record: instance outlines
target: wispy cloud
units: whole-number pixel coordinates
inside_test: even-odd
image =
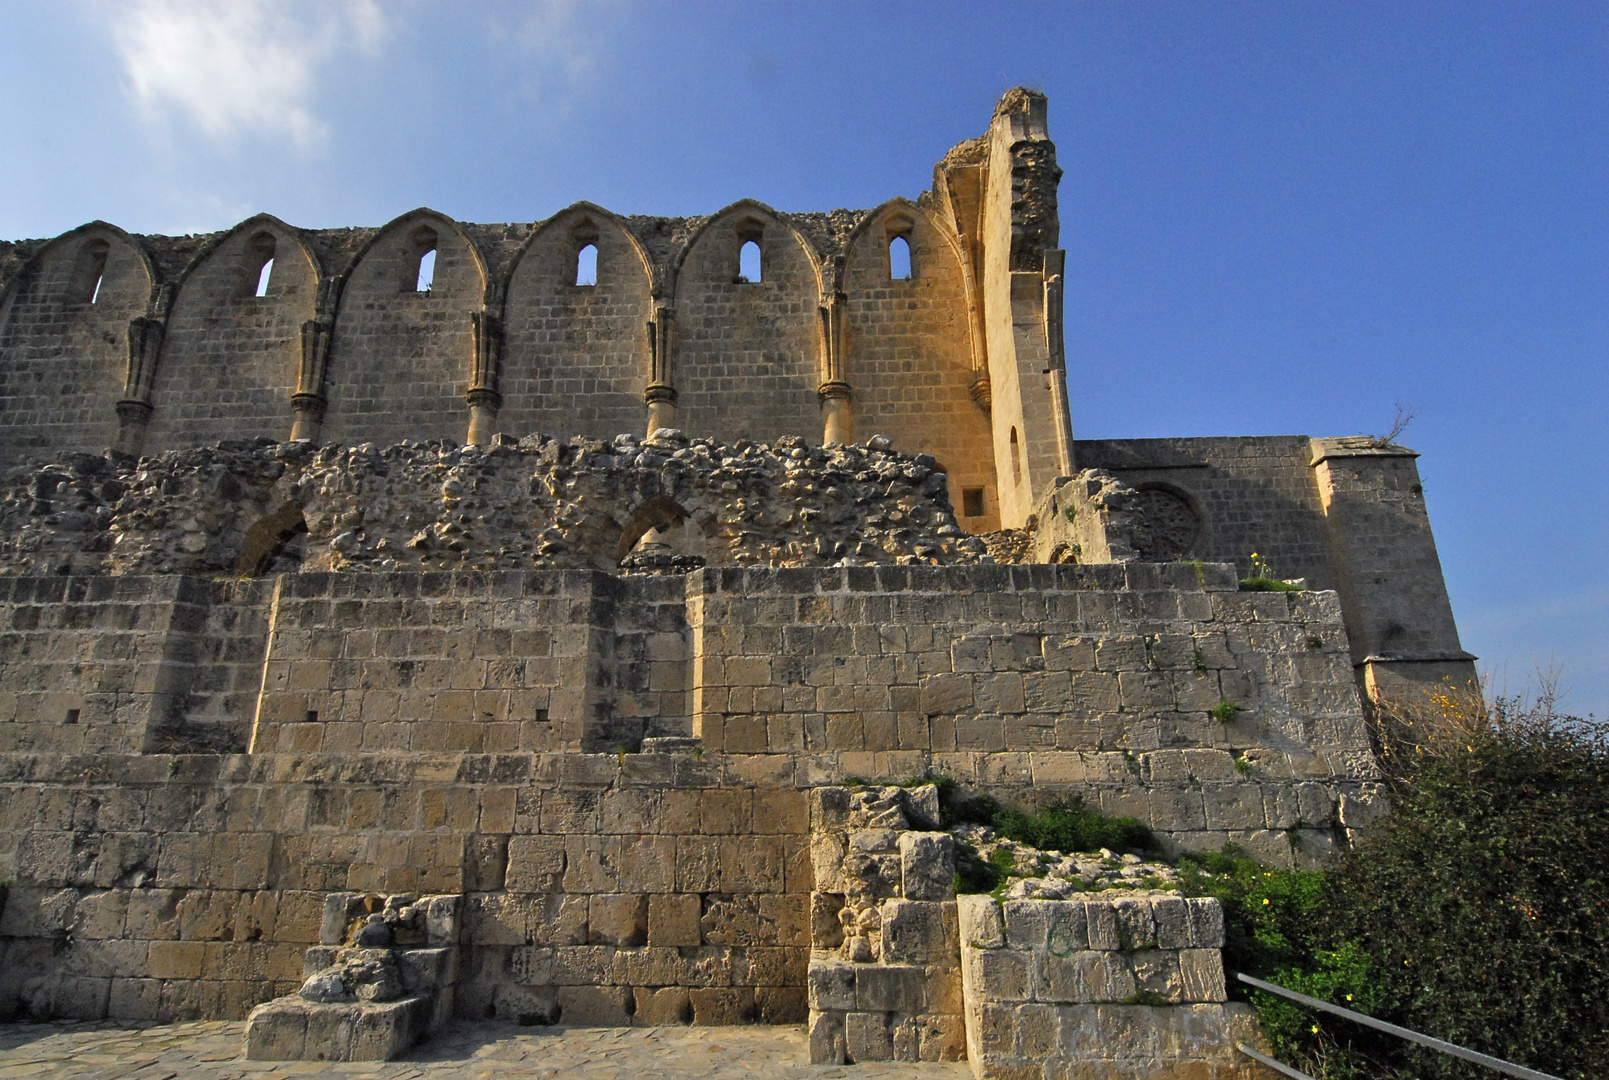
[[[144,0],[114,0],[101,8],[124,68],[128,90],[136,106],[149,120],[179,115],[212,139],[225,139],[249,132],[287,135],[303,147],[319,140],[325,126],[312,108],[320,67],[348,52],[375,53],[385,34],[385,16],[376,0]]]

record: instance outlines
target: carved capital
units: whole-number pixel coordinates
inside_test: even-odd
[[[120,422],[126,425],[132,424],[142,426],[146,424],[153,411],[153,406],[147,401],[132,399],[124,399],[117,402],[115,407]]]
[[[298,392],[292,395],[291,402],[293,409],[296,413],[309,416],[321,422],[324,417],[327,403],[325,398],[322,394]]]
[[[824,400],[851,400],[851,387],[846,381],[832,380],[822,383],[818,388],[818,394]]]
[[[663,383],[653,383],[646,388],[644,394],[644,400],[646,404],[651,405],[663,403],[675,404],[678,398],[678,394],[675,388]]]
[[[990,411],[992,406],[992,388],[988,375],[981,375],[969,385],[969,392],[976,405],[986,413]]]
[[[503,402],[503,396],[497,390],[486,387],[473,387],[467,391],[466,398],[471,408],[483,408],[495,411],[500,409]]]

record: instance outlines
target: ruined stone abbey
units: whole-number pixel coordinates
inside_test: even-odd
[[[1042,94],[1012,90],[983,134],[949,151],[924,194],[864,211],[785,213],[748,199],[704,218],[625,217],[583,202],[532,225],[472,225],[417,209],[380,228],[303,230],[263,214],[219,235],[139,237],[97,221],[52,240],[0,243],[0,762],[0,1014],[100,1018],[247,1017],[252,1057],[386,1058],[459,1016],[570,1024],[809,1022],[815,1061],[968,1058],[978,1076],[1250,1076],[1251,1014],[1226,999],[1217,902],[1181,898],[1164,877],[1065,865],[1066,888],[957,898],[952,878],[960,835],[943,827],[933,777],[1028,808],[1071,797],[1151,827],[1164,857],[1235,844],[1270,864],[1313,864],[1383,810],[1362,709],[1369,699],[1473,678],[1451,614],[1412,451],[1379,439],[1285,436],[1077,441],[1068,411],[1081,379],[1064,361],[1056,159]],[[1291,591],[1243,591],[1255,551]]]

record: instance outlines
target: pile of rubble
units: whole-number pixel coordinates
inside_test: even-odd
[[[975,851],[979,858],[1004,872],[1007,882],[1000,895],[1006,900],[1040,899],[1059,900],[1085,897],[1089,894],[1120,892],[1126,895],[1172,895],[1181,891],[1178,871],[1164,863],[1146,861],[1134,853],[1119,854],[1103,847],[1098,852],[1076,853],[1047,852],[1002,836],[988,826],[966,823],[949,830],[959,846]]]
[[[601,569],[616,572],[640,539],[672,541],[635,559],[646,571],[729,565],[780,566],[973,563],[991,561],[987,542],[960,529],[948,500],[947,479],[931,456],[899,453],[882,436],[856,446],[811,446],[799,437],[727,444],[662,428],[646,440],[623,434],[610,441],[575,438],[563,443],[540,435],[478,447],[442,442],[320,447],[306,442],[234,442],[134,459],[78,453],[47,464],[17,468],[0,480],[0,574],[255,574],[293,569],[327,571]]]

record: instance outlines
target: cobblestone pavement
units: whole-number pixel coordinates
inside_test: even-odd
[[[631,1080],[654,1077],[779,1078],[786,1080],[837,1077],[853,1080],[960,1080],[971,1076],[966,1063],[815,1066],[807,1064],[806,1036],[797,1025],[714,1028],[560,1028],[534,1030],[503,1024],[460,1024],[400,1060],[385,1063],[255,1062],[242,1058],[243,1022],[210,1021],[135,1028],[104,1022],[0,1024],[0,1080],[272,1080],[307,1077],[372,1077],[387,1080],[577,1078],[588,1080]]]

